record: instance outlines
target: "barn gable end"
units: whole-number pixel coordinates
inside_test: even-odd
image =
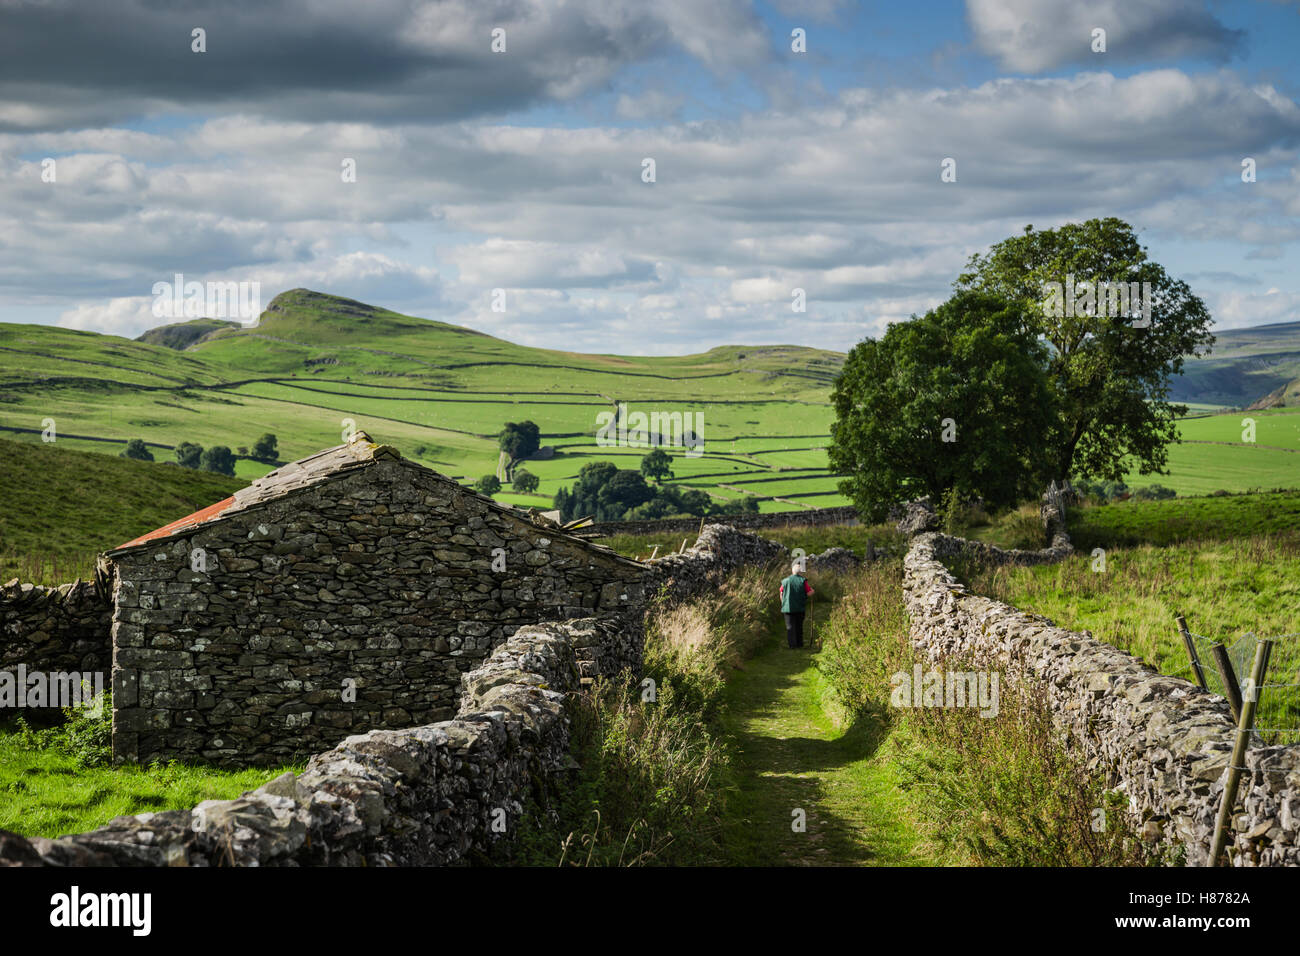
[[[454,715],[463,677],[524,624],[612,614],[639,622],[644,604],[643,567],[599,546],[539,525],[359,434],[354,441],[281,468],[221,503],[109,552],[113,600],[113,745],[115,761],[144,761],[158,757],[207,760],[222,765],[271,765],[327,749],[351,734],[431,723]],[[617,653],[624,663],[638,665],[639,650],[623,647]],[[589,657],[610,653],[594,639]]]

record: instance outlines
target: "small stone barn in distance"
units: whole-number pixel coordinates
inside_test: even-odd
[[[398,729],[450,718],[457,708],[461,677],[523,624],[622,612],[639,617],[644,603],[644,567],[608,549],[532,522],[523,512],[498,504],[358,433],[352,441],[279,468],[229,498],[101,555],[100,578],[113,596],[112,640],[113,750],[115,761],[146,761],[154,757],[207,760],[224,766],[273,765],[333,747],[346,736],[372,729]]]

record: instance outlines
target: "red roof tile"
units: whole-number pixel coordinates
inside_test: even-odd
[[[167,537],[177,532],[203,523],[218,516],[236,502],[235,496],[230,496],[216,503],[172,522],[164,526],[118,546],[119,548],[133,546],[151,540]]]

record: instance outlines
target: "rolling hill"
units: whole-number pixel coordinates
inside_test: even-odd
[[[596,446],[597,416],[624,402],[630,411],[702,414],[705,446],[698,458],[675,454],[674,481],[703,489],[720,501],[754,495],[765,511],[843,503],[826,471],[825,447],[832,415],[827,395],[844,355],[795,346],[721,347],[696,355],[646,358],[533,349],[459,326],[402,315],[347,299],[300,289],[277,295],[254,327],[193,321],[153,330],[136,341],[45,326],[0,325],[0,432],[17,441],[38,442],[46,419],[55,420],[59,446],[116,454],[129,438],[142,438],[161,460],[181,441],[249,447],[264,432],[276,433],[283,461],[338,443],[347,427],[362,428],[432,468],[468,481],[497,470],[496,435],[506,421],[533,420],[556,455],[526,466],[542,480],[537,495],[501,494],[503,501],[542,506],[590,460],[608,460],[635,468],[645,449]],[[241,456],[236,474],[249,480],[272,467]]]
[[[498,469],[497,434],[506,421],[533,420],[556,455],[525,466],[542,480],[536,495],[500,494],[505,502],[542,507],[589,462],[604,460],[635,469],[646,449],[597,445],[597,416],[624,402],[633,411],[702,415],[704,446],[698,458],[675,452],[672,482],[706,491],[718,501],[754,496],[764,512],[843,504],[825,457],[833,415],[828,396],[844,354],[796,346],[726,346],[687,356],[638,357],[529,348],[477,331],[299,288],[276,296],[254,327],[203,319],[155,329],[136,340],[47,326],[0,324],[0,437],[36,445],[52,419],[59,448],[116,456],[130,438],[142,438],[161,462],[183,441],[248,449],[266,431],[278,436],[281,460],[291,460],[340,442],[345,431],[358,427],[434,469],[469,482]],[[1128,476],[1130,485],[1162,483],[1184,494],[1300,485],[1300,409],[1288,407],[1250,413],[1257,423],[1255,443],[1241,441],[1243,413],[1211,414],[1226,405],[1244,406],[1300,377],[1300,322],[1219,333],[1214,355],[1190,361],[1173,394],[1196,411],[1181,426],[1184,443],[1170,449],[1171,476]],[[236,474],[244,482],[274,466],[241,455]],[[40,485],[35,473],[14,478],[17,488]]]
[[[156,462],[152,463],[70,449],[64,443],[18,442],[0,438],[0,488],[4,489],[4,505],[0,509],[0,582],[16,576],[25,581],[53,584],[92,576],[94,555],[228,496],[245,483],[237,479]]]
[[[1171,400],[1196,406],[1225,406],[1243,408],[1300,378],[1300,321],[1215,332],[1216,343],[1210,356],[1188,360],[1183,375],[1174,381],[1171,391]]]

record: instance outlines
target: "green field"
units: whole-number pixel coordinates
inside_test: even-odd
[[[1104,571],[1090,552],[1083,551],[1054,566],[986,569],[968,576],[973,589],[1030,612],[1047,616],[1065,628],[1090,631],[1094,637],[1135,655],[1160,672],[1194,680],[1193,668],[1175,619],[1182,614],[1197,640],[1202,667],[1210,671],[1207,683],[1213,689],[1221,688],[1208,649],[1213,642],[1228,646],[1238,682],[1247,678],[1256,638],[1276,638],[1260,701],[1257,727],[1269,729],[1266,740],[1294,744],[1300,736],[1300,535],[1294,529],[1290,533],[1238,537],[1232,540],[1197,541],[1163,547],[1147,545],[1106,550]]]
[[[1259,727],[1284,728],[1269,738],[1286,743],[1300,740],[1300,681],[1300,492],[1113,503],[1072,509],[1068,520],[1076,554],[1058,564],[1033,567],[957,567],[973,590],[1049,618],[1064,627],[1083,631],[1134,655],[1161,672],[1193,679],[1192,666],[1175,619],[1182,614],[1197,641],[1211,689],[1220,687],[1207,649],[1214,642],[1228,646],[1239,681],[1247,675],[1256,638],[1277,637],[1261,703]]]
[[[703,490],[719,502],[756,497],[762,512],[846,505],[828,468],[830,389],[844,357],[841,353],[791,346],[725,346],[695,355],[660,357],[597,355],[529,348],[453,325],[403,315],[303,289],[278,295],[254,328],[195,322],[152,331],[140,341],[46,326],[0,324],[0,437],[40,445],[46,423],[54,421],[58,447],[115,457],[130,437],[144,439],[160,462],[182,441],[247,448],[264,432],[276,433],[283,462],[338,444],[349,427],[361,428],[425,465],[468,483],[498,470],[496,435],[507,421],[533,420],[556,455],[524,465],[541,479],[536,494],[501,493],[502,502],[542,508],[590,462],[604,460],[635,469],[647,449],[596,444],[597,416],[623,402],[630,412],[702,414],[700,456],[675,453],[673,484]],[[1131,487],[1161,483],[1183,495],[1300,486],[1300,408],[1225,413],[1219,410],[1244,394],[1262,394],[1291,373],[1286,356],[1300,351],[1294,324],[1221,333],[1214,358],[1193,360],[1175,389],[1195,393],[1188,418],[1179,424],[1184,442],[1170,447],[1170,475],[1127,476]],[[236,474],[245,483],[273,467],[243,456]],[[1244,416],[1255,420],[1255,442],[1241,441]],[[190,344],[182,351],[153,343]]]
[[[467,483],[498,470],[496,435],[507,421],[533,420],[557,455],[524,466],[542,479],[537,494],[501,493],[503,502],[542,507],[590,461],[607,460],[635,469],[648,448],[597,446],[598,415],[626,402],[628,412],[700,415],[701,455],[674,452],[674,483],[704,490],[719,501],[756,496],[763,511],[845,504],[827,473],[826,451],[832,417],[828,390],[844,358],[840,353],[790,346],[716,348],[698,355],[640,358],[530,349],[457,326],[401,315],[335,297],[297,290],[276,297],[255,328],[215,328],[182,352],[149,342],[186,343],[197,329],[179,327],[135,341],[50,327],[0,324],[0,435],[37,445],[48,420],[54,420],[59,447],[116,456],[129,438],[143,439],[159,461],[173,458],[172,448],[181,441],[249,447],[264,432],[275,433],[285,462],[336,444],[350,425],[397,447],[408,457]],[[236,475],[246,482],[273,467],[241,457]],[[730,477],[746,482],[727,489]],[[779,477],[771,486],[755,480]]]
[[[1233,540],[1244,536],[1285,534],[1300,529],[1300,492],[1278,492],[1263,494],[1219,496],[1155,501],[1128,500],[1107,505],[1070,509],[1068,517],[1069,533],[1076,548],[1085,552],[1095,548],[1131,547],[1148,544],[1161,547],[1192,542]]]
[[[291,769],[301,773],[302,764],[266,769],[231,771],[180,763],[114,767],[106,763],[87,766],[74,755],[40,741],[41,731],[26,731],[13,720],[0,725],[0,828],[30,836],[55,837],[93,830],[118,816],[191,808],[206,799],[234,799]]]

